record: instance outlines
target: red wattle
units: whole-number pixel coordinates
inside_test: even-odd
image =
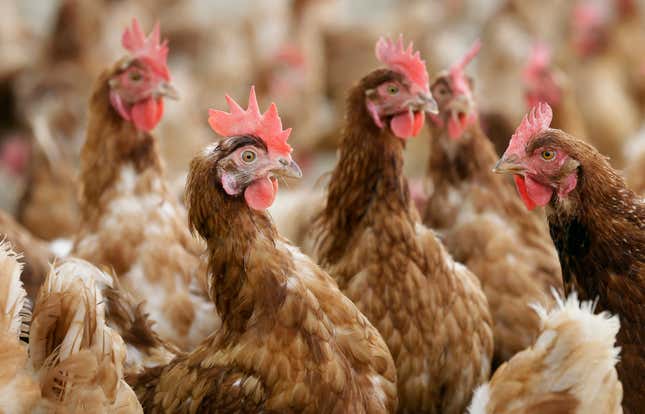
[[[250,208],[257,210],[264,210],[270,207],[274,202],[278,187],[277,179],[261,178],[255,181],[248,186],[245,191],[244,194],[245,199]]]
[[[515,174],[514,179],[516,186],[521,198],[528,210],[532,210],[537,206],[543,206],[549,203],[553,194],[553,190],[548,187],[541,184],[529,177],[525,177]]]
[[[525,205],[529,211],[533,210],[537,205],[531,200],[529,196],[526,188],[526,184],[523,176],[518,175],[514,175],[514,179],[516,187],[521,198]]]
[[[425,114],[422,112],[416,112],[415,111],[414,116],[413,136],[417,136],[422,128],[423,128],[425,121]]]
[[[133,105],[130,111],[133,123],[134,123],[137,129],[149,132],[159,123],[163,114],[163,100],[160,98],[157,99],[149,98]]]
[[[390,123],[390,127],[396,136],[402,139],[406,139],[410,137],[415,136],[419,133],[425,122],[425,117],[423,112],[414,112],[408,111],[408,112],[394,116]]]
[[[530,197],[534,203],[540,206],[544,206],[549,203],[553,195],[553,189],[538,182],[530,177],[525,178],[527,192]]]
[[[448,134],[451,139],[457,139],[461,137],[464,131],[464,128],[458,118],[451,116],[448,121]]]

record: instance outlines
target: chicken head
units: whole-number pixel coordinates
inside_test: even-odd
[[[527,208],[531,210],[538,206],[546,206],[556,194],[559,199],[564,199],[576,186],[578,178],[578,172],[579,162],[570,156],[568,150],[558,138],[561,131],[549,128],[552,118],[552,111],[549,105],[545,103],[540,103],[526,116],[511,138],[508,148],[494,168],[494,172],[513,175],[516,186],[521,197]]]
[[[157,125],[163,114],[163,96],[177,99],[177,93],[170,83],[170,77],[166,62],[168,47],[165,41],[160,43],[159,24],[155,25],[151,34],[146,38],[137,20],[134,19],[131,28],[126,29],[122,38],[122,44],[131,54],[118,63],[116,73],[109,79],[110,93],[110,100],[113,107],[124,120],[132,121],[138,130],[149,132]]]
[[[380,83],[365,91],[367,109],[374,122],[380,128],[384,128],[387,124],[397,137],[404,139],[417,135],[425,123],[425,112],[437,113],[437,105],[429,90],[427,73],[425,63],[421,58],[418,51],[413,54],[411,42],[406,50],[403,45],[403,38],[399,37],[398,43],[382,38],[376,43],[376,56],[381,62],[386,64],[392,73]]]

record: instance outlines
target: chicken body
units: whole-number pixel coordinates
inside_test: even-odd
[[[99,413],[142,413],[141,406],[132,390],[123,379],[123,365],[125,358],[125,346],[121,337],[105,325],[102,297],[96,285],[110,282],[110,278],[88,263],[76,260],[65,262],[51,271],[41,288],[34,310],[31,325],[28,329],[23,326],[26,300],[19,278],[21,270],[16,258],[7,245],[3,243],[0,247],[0,261],[3,277],[1,300],[4,305],[2,340],[3,344],[3,374],[0,387],[4,396],[0,405],[4,412],[19,413],[41,412],[46,413],[80,413],[89,411]],[[21,331],[28,333],[29,344],[25,345],[17,339]]]
[[[583,300],[598,300],[598,309],[620,315],[621,328],[617,338],[622,351],[618,371],[625,393],[623,409],[628,413],[638,413],[645,405],[645,380],[642,374],[645,370],[645,280],[645,205],[641,198],[625,187],[624,181],[611,167],[605,158],[593,148],[558,131],[559,138],[567,141],[575,158],[580,162],[580,180],[573,196],[568,200],[554,200],[547,210],[547,216],[552,237],[560,258],[564,284],[566,292],[579,291]]]
[[[502,414],[559,413],[575,414],[594,413],[621,414],[622,386],[618,378],[615,366],[618,360],[619,348],[615,347],[616,335],[620,326],[618,318],[605,312],[594,316],[592,302],[579,302],[576,295],[572,293],[566,301],[557,297],[557,304],[551,311],[541,307],[535,308],[540,320],[540,335],[532,346],[519,353],[497,370],[489,383],[479,388],[476,392],[469,410],[469,414]]]
[[[187,200],[191,225],[208,241],[211,294],[222,317],[222,327],[189,354],[178,357],[168,365],[154,368],[131,380],[146,412],[190,413],[205,412],[231,413],[272,412],[327,413],[335,412],[382,413],[395,411],[397,401],[395,384],[396,374],[391,356],[378,332],[339,289],[334,280],[296,248],[280,237],[266,212],[249,209],[243,197],[230,197],[218,183],[219,160],[233,152],[240,141],[259,142],[255,137],[234,137],[206,148],[192,163],[187,188]]]
[[[219,326],[219,319],[213,305],[202,288],[200,280],[205,278],[204,269],[200,269],[200,246],[188,231],[184,210],[168,191],[155,138],[148,133],[136,129],[132,123],[121,118],[110,103],[108,79],[118,71],[120,62],[114,68],[103,73],[98,80],[90,105],[90,118],[86,142],[81,154],[81,194],[82,226],[73,250],[74,255],[100,265],[110,266],[116,271],[124,288],[133,293],[137,301],[146,300],[145,309],[156,324],[156,329],[161,337],[185,349],[194,347]]]
[[[331,178],[326,205],[318,220],[320,234],[317,252],[320,264],[338,281],[339,286],[379,330],[388,345],[397,367],[400,412],[462,413],[470,399],[473,390],[489,376],[492,353],[492,324],[487,302],[477,278],[463,265],[454,261],[432,231],[422,224],[410,198],[407,181],[403,174],[403,142],[387,128],[379,129],[372,120],[365,105],[365,91],[391,78],[397,80],[397,74],[387,70],[377,70],[364,78],[350,93],[347,104],[347,122],[340,148],[340,158]]]
[[[476,121],[457,139],[450,138],[445,128],[432,127],[431,155],[428,166],[428,186],[431,190],[424,214],[424,224],[440,232],[446,247],[455,259],[463,263],[479,278],[488,301],[494,321],[495,361],[501,363],[533,343],[539,331],[539,318],[529,308],[529,304],[536,302],[549,306],[553,303],[549,291],[553,286],[560,291],[562,284],[558,260],[546,227],[537,216],[525,211],[510,182],[491,172],[498,156]]]

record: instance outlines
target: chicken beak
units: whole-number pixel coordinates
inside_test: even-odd
[[[431,93],[421,93],[418,95],[421,102],[421,107],[420,109],[427,113],[432,114],[438,114],[439,111],[437,102],[433,97]]]
[[[296,162],[289,157],[287,158],[279,158],[277,162],[278,166],[271,171],[275,175],[287,178],[298,178],[298,179],[302,177],[302,172],[300,168]]]
[[[519,163],[513,156],[507,159],[504,155],[495,165],[492,171],[498,174],[512,174],[521,175],[526,172],[526,168]]]
[[[172,99],[177,100],[179,99],[179,95],[176,89],[168,82],[161,82],[157,88],[155,93],[159,96],[163,96]]]

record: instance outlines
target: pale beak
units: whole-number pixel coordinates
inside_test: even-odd
[[[290,158],[279,158],[277,167],[272,170],[271,172],[276,175],[287,178],[302,178],[302,172],[300,168],[296,162]]]
[[[517,161],[514,156],[507,158],[504,155],[495,165],[492,171],[499,174],[506,174],[521,175],[526,172],[526,168]]]
[[[439,114],[439,107],[433,97],[431,93],[422,92],[417,95],[417,99],[411,102],[410,105],[413,111],[423,111],[432,114]]]
[[[177,100],[179,99],[179,95],[176,89],[168,82],[161,82],[155,91],[158,96],[163,96],[172,99]]]

